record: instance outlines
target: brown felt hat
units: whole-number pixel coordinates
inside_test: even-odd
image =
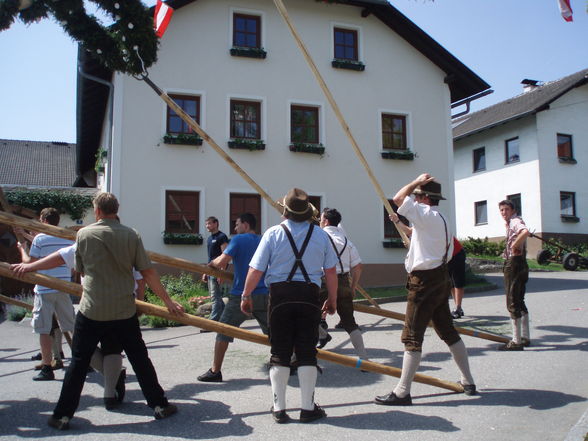
[[[283,216],[297,222],[303,222],[309,220],[314,216],[316,210],[313,205],[309,202],[307,193],[299,188],[291,188],[281,201],[277,202],[284,207]]]
[[[431,199],[442,200],[446,200],[441,193],[441,184],[434,181],[432,181],[420,186],[419,186],[414,190],[413,194],[427,195]]]

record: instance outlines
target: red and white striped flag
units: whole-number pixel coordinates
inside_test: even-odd
[[[573,21],[573,17],[572,16],[573,12],[571,7],[570,4],[570,0],[558,0],[560,11],[562,16],[564,20],[568,22],[572,22]]]
[[[169,24],[172,15],[174,10],[166,4],[161,1],[163,0],[157,0],[154,15],[154,27],[156,35],[160,38],[163,36]]]

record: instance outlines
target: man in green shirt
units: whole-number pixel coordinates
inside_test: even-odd
[[[169,404],[163,390],[159,384],[155,370],[149,358],[140,330],[133,293],[134,286],[133,267],[140,272],[154,293],[162,299],[171,314],[182,315],[183,307],[170,299],[146,253],[139,235],[136,231],[123,225],[116,219],[119,205],[115,196],[110,193],[99,193],[93,201],[94,211],[97,222],[79,230],[76,241],[76,270],[83,274],[83,294],[76,320],[72,352],[72,361],[65,376],[59,400],[48,422],[49,426],[62,430],[69,429],[69,422],[78,406],[91,356],[101,338],[105,336],[118,340],[125,352],[132,366],[148,405],[152,408],[156,419],[165,418],[177,412],[176,406]]]

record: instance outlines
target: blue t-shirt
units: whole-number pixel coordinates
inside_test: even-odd
[[[66,239],[55,237],[42,233],[36,235],[32,242],[29,255],[34,258],[39,259],[43,258],[63,248],[71,246],[74,242]],[[71,281],[71,272],[66,265],[59,265],[61,266],[46,270],[38,270],[39,273],[60,279],[66,281]],[[34,292],[40,294],[55,292],[55,290],[39,285],[35,285]]]
[[[213,260],[217,257],[222,254],[221,245],[229,242],[228,237],[222,231],[218,231],[207,238],[207,245],[209,260],[209,262]]]
[[[233,285],[230,294],[235,295],[240,295],[243,293],[245,280],[247,275],[251,259],[256,250],[261,238],[259,235],[252,233],[234,235],[223,253],[231,256],[234,267],[234,274]],[[252,294],[267,294],[269,290],[265,287],[263,276]]]

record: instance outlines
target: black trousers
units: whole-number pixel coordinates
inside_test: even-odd
[[[86,317],[79,311],[76,318],[72,347],[72,361],[65,375],[60,397],[53,413],[54,418],[68,417],[72,418],[78,406],[91,357],[99,341],[104,337],[117,339],[123,349],[136,375],[140,386],[149,407],[166,406],[168,402],[162,389],[158,382],[157,375],[148,354],[146,346],[143,340],[137,316],[135,315],[128,319],[109,321],[95,321]]]
[[[270,284],[269,311],[269,336],[271,347],[270,365],[290,366],[291,354],[296,353],[297,366],[317,366],[316,349],[318,338],[318,328],[321,317],[321,311],[319,301],[319,287],[314,284],[293,281]]]
[[[527,314],[528,312],[524,299],[526,291],[526,284],[528,280],[529,271],[527,262],[525,256],[513,256],[506,260],[503,268],[505,292],[506,292],[506,305],[512,319],[520,318],[523,314]]]

